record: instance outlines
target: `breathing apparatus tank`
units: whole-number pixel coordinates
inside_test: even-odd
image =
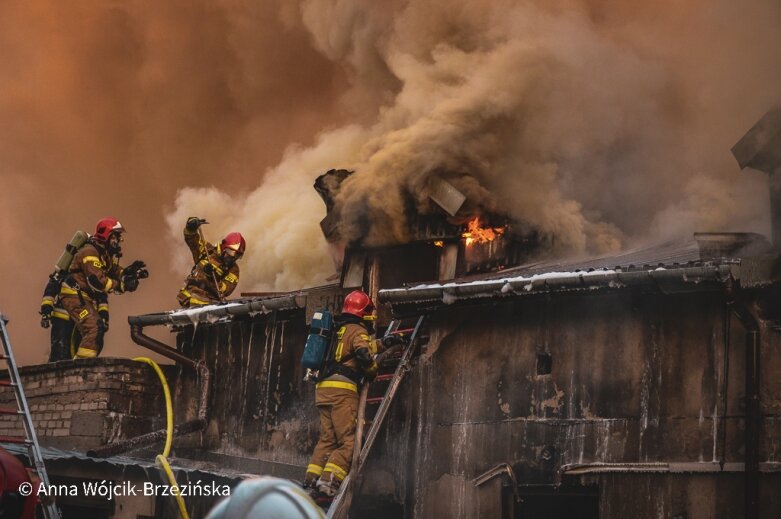
[[[65,245],[65,249],[55,264],[55,271],[53,275],[55,277],[60,277],[63,272],[67,272],[71,264],[75,254],[88,240],[89,236],[86,232],[79,230],[73,236],[69,243]]]

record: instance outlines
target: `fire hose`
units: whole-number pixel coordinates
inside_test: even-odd
[[[170,453],[173,437],[173,414],[172,401],[168,384],[164,374],[158,364],[151,359],[146,357],[137,357],[132,360],[146,363],[154,369],[158,376],[162,385],[166,403],[167,432],[165,445],[162,453],[157,455],[155,459],[157,464],[162,467],[168,479],[172,489],[172,494],[175,496],[179,510],[182,519],[189,519],[185,504],[180,492],[178,485],[168,462],[167,457]]]

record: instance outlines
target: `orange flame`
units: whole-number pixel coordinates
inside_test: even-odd
[[[461,234],[464,239],[467,247],[475,243],[481,244],[492,241],[503,234],[507,228],[501,227],[496,228],[492,227],[481,227],[480,224],[479,217],[476,217],[467,223],[467,231]]]
[[[444,247],[444,241],[440,240],[436,240],[432,243],[437,247]]]

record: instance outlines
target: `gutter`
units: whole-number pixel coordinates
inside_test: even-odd
[[[663,293],[674,293],[692,291],[719,289],[731,277],[734,266],[728,265],[718,265],[635,271],[603,270],[587,272],[555,272],[535,275],[527,277],[522,276],[495,280],[484,280],[471,282],[423,285],[407,288],[383,290],[379,292],[379,302],[393,305],[429,302],[437,304],[451,304],[458,301],[467,300],[493,299],[544,293],[643,287],[655,289]]]
[[[185,325],[201,323],[212,323],[224,317],[233,317],[284,310],[292,310],[306,308],[307,298],[305,294],[293,294],[289,295],[267,298],[260,298],[245,302],[230,303],[219,305],[212,305],[170,312],[150,314],[138,316],[129,316],[128,321],[131,326],[174,325]]]

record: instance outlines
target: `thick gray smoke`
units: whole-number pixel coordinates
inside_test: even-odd
[[[252,226],[251,283],[258,288],[288,289],[321,281],[333,269],[316,225],[324,212],[309,189],[312,178],[333,166],[357,171],[344,183],[339,196],[342,235],[348,240],[360,237],[377,246],[406,240],[405,197],[412,196],[420,213],[436,210],[427,197],[432,175],[444,177],[466,194],[471,208],[508,213],[520,227],[540,231],[560,254],[614,251],[636,240],[684,235],[696,230],[765,230],[767,199],[762,176],[740,173],[728,152],[731,146],[777,99],[781,86],[781,34],[777,30],[781,7],[771,0],[751,0],[740,5],[724,0],[628,4],[620,1],[572,0],[551,8],[546,1],[423,0],[368,3],[358,0],[305,0],[300,5],[301,18],[319,52],[344,69],[351,83],[342,100],[355,108],[355,127],[324,132],[313,149],[293,149],[252,195],[242,199],[242,211],[221,216],[233,226]],[[213,193],[180,192],[175,222],[197,207],[210,207]]]

